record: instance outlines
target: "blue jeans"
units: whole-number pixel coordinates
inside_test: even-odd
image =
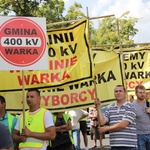
[[[76,130],[72,130],[72,134],[74,141],[75,150],[81,150],[80,145],[80,130],[78,129],[74,129]]]
[[[138,139],[138,150],[150,150],[150,134],[139,134],[137,135]]]
[[[133,147],[111,147],[111,149],[109,150],[137,150],[137,148]]]

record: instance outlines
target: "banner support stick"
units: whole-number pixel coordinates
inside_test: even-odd
[[[22,95],[23,109],[23,130],[25,127],[25,91],[24,78],[24,70],[22,70]]]
[[[122,47],[122,43],[120,35],[119,22],[117,18],[116,20],[117,28],[117,32],[119,40],[119,45],[121,57],[120,56],[121,59],[122,69],[123,83],[125,88],[127,89],[126,84],[125,72],[124,67],[123,53]]]
[[[101,113],[100,109],[101,109],[100,105],[96,105],[97,112],[98,118],[98,125],[100,128],[100,119]],[[100,150],[103,150],[102,137],[103,139],[103,133],[99,133],[100,137]],[[97,94],[96,81],[94,80],[95,96],[97,99]]]

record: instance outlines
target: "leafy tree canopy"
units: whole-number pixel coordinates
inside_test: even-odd
[[[92,45],[93,44],[131,44],[135,41],[133,41],[133,37],[137,34],[138,30],[134,27],[137,22],[138,22],[138,18],[130,17],[129,14],[131,12],[126,12],[119,18],[113,17],[105,18],[100,21],[99,22],[98,28],[97,28],[95,33],[93,37],[91,37],[94,38]],[[117,24],[117,19],[119,24],[119,26],[118,24],[119,29],[118,31]],[[119,39],[118,32],[120,33],[120,37]],[[121,40],[121,43],[120,42]]]
[[[55,22],[59,20],[59,19],[62,20],[63,13],[64,9],[64,1],[62,0],[49,0],[43,1],[41,4],[39,0],[1,0],[0,3],[0,11],[4,13],[4,15],[8,15],[9,11],[12,11],[16,13],[16,16],[22,16],[39,17],[46,17],[49,23],[50,22]]]
[[[0,3],[0,14],[2,14],[6,16],[11,11],[15,12],[17,17],[18,16],[28,16],[41,17],[45,17],[47,21],[47,24],[52,23],[54,23],[64,21],[68,21],[80,19],[86,17],[82,11],[81,12],[82,5],[78,3],[74,2],[74,3],[69,9],[65,17],[63,13],[65,9],[64,6],[64,1],[62,0],[46,0],[41,3],[40,4],[41,0],[1,0]],[[138,22],[138,18],[131,17],[129,16],[129,12],[125,12],[124,14],[119,17],[121,18],[112,17],[101,19],[99,22],[98,28],[94,30],[94,26],[90,20],[90,27],[89,25],[90,33],[90,40],[92,45],[117,44],[130,44],[134,42],[133,37],[137,34],[138,30],[135,28],[135,24]],[[119,23],[119,27],[120,39],[117,33],[117,25],[116,20],[118,20]],[[51,26],[54,28],[59,28],[63,26],[67,26],[73,23],[68,23],[70,24],[66,24],[59,26]]]
[[[71,7],[70,5],[70,7],[66,16],[65,15],[65,20],[75,20],[83,18],[85,18],[85,17],[84,13],[80,10],[82,7],[82,5],[75,2]]]

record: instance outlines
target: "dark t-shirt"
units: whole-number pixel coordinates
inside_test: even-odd
[[[71,143],[71,142],[68,131],[64,132],[56,132],[56,136],[55,140],[52,140],[52,146],[55,147],[62,145],[61,146],[64,144]],[[59,118],[57,117],[55,125],[56,127],[59,126],[65,125],[66,123],[64,119],[65,118]]]
[[[1,123],[0,124],[0,149],[5,148],[13,148],[13,143],[12,138],[9,131],[6,126]]]

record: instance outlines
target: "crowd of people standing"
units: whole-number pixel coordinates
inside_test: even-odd
[[[4,97],[0,95],[0,134],[4,138],[0,140],[0,149],[17,150],[81,150],[80,143],[80,134],[82,133],[86,150],[88,150],[88,142],[86,128],[86,118],[89,117],[91,118],[91,139],[95,142],[92,148],[96,148],[96,140],[99,139],[99,135],[109,131],[110,138],[110,142],[111,150],[150,150],[150,107],[148,107],[146,97],[146,88],[142,85],[137,85],[135,89],[135,93],[136,97],[132,102],[127,102],[127,92],[125,88],[121,85],[117,85],[114,89],[114,95],[116,100],[116,104],[111,104],[104,114],[102,114],[101,109],[101,101],[96,97],[94,102],[96,106],[99,106],[100,114],[98,115],[96,110],[98,107],[89,108],[89,112],[82,109],[78,110],[71,110],[64,112],[60,112],[52,113],[48,110],[40,106],[40,99],[41,101],[40,91],[37,89],[28,89],[26,97],[26,101],[29,107],[29,108],[25,113],[25,123],[23,114],[16,116],[12,115],[6,111],[6,102]],[[100,127],[98,124],[98,120],[98,116],[100,120]]]
[[[107,122],[107,126],[99,127],[99,132],[102,133],[109,131],[110,137],[110,142],[111,150],[149,150],[150,148],[150,109],[146,104],[146,90],[144,86],[142,85],[138,85],[135,87],[135,91],[136,99],[131,103],[127,102],[126,97],[127,97],[127,93],[125,88],[121,85],[117,85],[114,90],[114,94],[116,99],[116,103],[111,105],[103,116],[101,112],[100,115],[100,121],[101,125],[105,125]],[[99,98],[95,100],[96,105],[101,105]]]

